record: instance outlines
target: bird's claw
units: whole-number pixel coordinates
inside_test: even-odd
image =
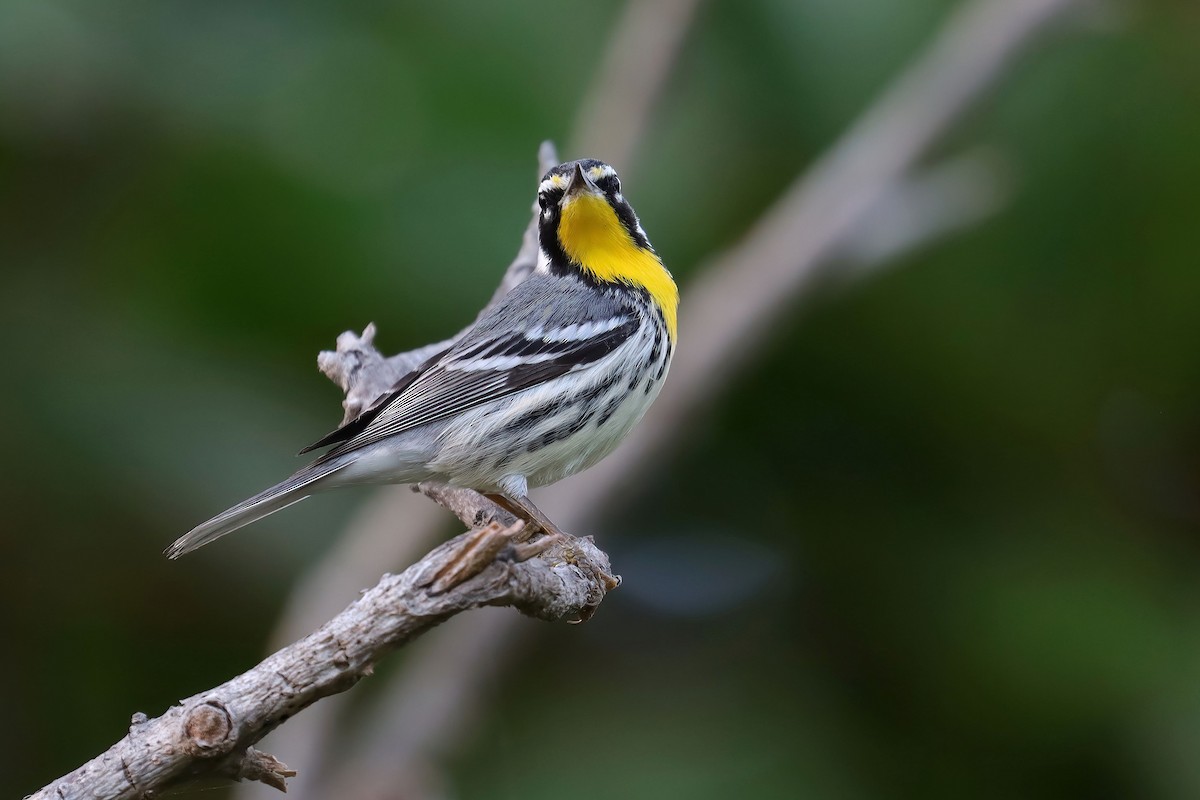
[[[619,587],[622,583],[622,579],[620,575],[613,575],[602,570],[598,572],[598,576],[604,584],[606,591],[611,591]]]
[[[620,575],[614,575],[602,570],[597,570],[596,575],[599,580],[603,583],[606,593],[615,589],[621,585],[622,579]],[[599,608],[599,600],[596,603],[585,606],[581,611],[578,619],[569,621],[570,624],[581,624],[591,619]]]

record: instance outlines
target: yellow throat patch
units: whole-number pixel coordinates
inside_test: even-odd
[[[639,247],[631,237],[614,211],[603,197],[586,194],[572,199],[562,208],[558,237],[565,253],[586,272],[602,281],[625,284],[646,290],[655,303],[661,308],[672,340],[676,338],[677,322],[678,288],[656,254],[650,250]]]

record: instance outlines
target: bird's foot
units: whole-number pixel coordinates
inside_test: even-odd
[[[585,566],[591,569],[597,580],[603,584],[605,594],[620,586],[622,580],[619,575],[613,575],[599,568],[582,557],[577,545],[580,538],[561,532],[550,534],[544,534],[534,541],[522,544],[514,544],[501,554],[501,558],[510,558],[514,561],[519,561],[539,555],[557,544],[561,548],[560,561],[575,566]],[[599,602],[582,608],[578,619],[570,620],[569,624],[580,624],[592,618],[599,606]],[[591,537],[585,537],[590,541]]]
[[[522,562],[542,554],[551,547],[561,543],[564,547],[568,546],[568,541],[572,539],[569,535],[560,533],[554,534],[544,534],[532,541],[514,541],[500,556],[506,560],[513,562]]]
[[[495,561],[506,548],[527,546],[513,543],[526,527],[522,520],[507,527],[495,522],[477,530],[474,534],[465,540],[461,548],[435,573],[427,584],[430,594],[444,593],[478,574]]]
[[[621,585],[622,579],[620,575],[613,575],[602,570],[596,570],[597,576],[605,586],[606,591],[610,591],[617,588]],[[575,565],[578,563],[578,550],[569,543],[563,545],[563,560],[570,564]],[[561,534],[572,542],[579,541],[579,537],[574,537],[567,534]],[[593,542],[593,536],[582,537],[589,542]]]
[[[621,576],[612,574],[593,565],[593,570],[596,577],[604,586],[605,594],[619,587],[622,582]],[[571,621],[571,624],[581,624],[592,618],[599,606],[599,600],[594,604],[586,606],[581,610],[579,619]],[[572,549],[570,553],[570,558],[574,558],[576,552]],[[589,541],[592,537],[586,537]]]

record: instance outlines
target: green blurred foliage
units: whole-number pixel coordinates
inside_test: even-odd
[[[690,437],[686,447],[611,525],[630,533],[610,546],[626,584],[585,629],[548,629],[451,770],[458,794],[471,797],[1190,798],[1200,794],[1200,349],[1200,10],[1184,1],[1110,4],[1100,23],[1049,37],[951,137],[941,154],[986,143],[1011,167],[1014,196],[999,217],[904,257],[881,275],[810,298]],[[174,564],[158,555],[176,534],[293,469],[292,453],[339,420],[338,393],[313,370],[313,355],[342,330],[377,321],[384,349],[401,350],[456,331],[489,296],[527,218],[537,142],[566,136],[620,7],[596,3],[287,4],[0,2],[0,326],[6,346],[0,631],[6,635],[0,793],[26,793],[110,745],[134,710],[154,713],[253,664],[288,590],[363,495],[327,496]],[[617,165],[652,237],[685,288],[696,264],[733,240],[920,48],[953,4],[945,0],[758,0],[706,4],[635,165]],[[575,741],[558,733],[564,714],[586,722]]]

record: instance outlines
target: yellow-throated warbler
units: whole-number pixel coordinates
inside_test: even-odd
[[[659,392],[671,361],[676,337],[677,287],[650,244],[611,167],[592,158],[559,165],[547,173],[538,189],[540,254],[536,270],[485,313],[461,338],[406,377],[368,411],[303,451],[335,444],[332,449],[284,481],[204,522],[172,544],[166,552],[172,559],[322,490],[351,485],[440,481],[488,493],[519,516],[553,534],[559,531],[527,497],[529,487],[549,484],[587,468],[611,452],[638,421]]]

